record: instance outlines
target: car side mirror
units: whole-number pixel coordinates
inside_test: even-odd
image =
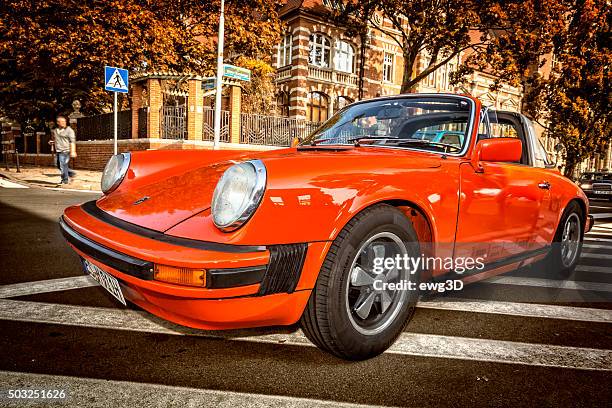
[[[522,143],[520,139],[516,138],[491,138],[479,141],[476,146],[472,158],[472,165],[477,172],[481,172],[484,171],[481,162],[520,162],[522,154]]]

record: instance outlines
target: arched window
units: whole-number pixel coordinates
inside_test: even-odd
[[[292,54],[292,35],[287,33],[283,38],[278,48],[277,61],[277,66],[280,68],[291,64]]]
[[[351,44],[341,40],[337,40],[335,46],[335,56],[334,54],[335,68],[336,70],[348,73],[354,73],[354,49]]]
[[[336,101],[336,105],[335,110],[339,110],[347,106],[353,102],[351,99],[345,96],[338,96]]]
[[[328,116],[328,110],[329,102],[328,98],[325,94],[318,92],[311,92],[308,94],[307,113],[307,120],[315,122],[321,122],[327,120]]]
[[[277,101],[276,99],[277,107],[277,113],[282,116],[289,116],[289,112],[290,102],[289,94],[287,92],[281,91],[277,96]]]
[[[331,56],[331,52],[330,41],[326,36],[320,33],[314,33],[310,35],[309,64],[321,67],[328,68],[330,67]]]

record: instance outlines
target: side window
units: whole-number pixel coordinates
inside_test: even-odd
[[[481,121],[479,128],[478,140],[489,138],[517,138],[521,140],[522,144],[522,153],[521,160],[516,164],[530,165],[529,153],[527,139],[528,135],[525,134],[525,131],[520,121],[520,119],[512,114],[504,112],[497,112],[490,110],[488,112],[488,121]]]
[[[535,160],[534,167],[544,168],[553,166],[552,162],[549,158],[547,153],[544,147],[539,139],[537,139],[535,148],[534,155]]]

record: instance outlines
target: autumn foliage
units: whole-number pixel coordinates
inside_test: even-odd
[[[110,65],[128,68],[132,73],[167,70],[211,75],[215,66],[216,50],[216,35],[218,27],[219,1],[163,0],[101,0],[81,1],[59,0],[5,0],[0,3],[0,114],[22,121],[43,121],[52,119],[55,114],[68,112],[73,99],[80,99],[85,113],[97,113],[108,107],[111,96],[103,90],[103,66]],[[277,42],[280,29],[275,2],[271,0],[226,0],[226,59],[230,61],[241,56],[252,58],[269,58],[273,45]]]

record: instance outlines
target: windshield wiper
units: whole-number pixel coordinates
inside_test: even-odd
[[[414,144],[418,144],[428,146],[440,147],[446,149],[453,149],[457,151],[462,150],[458,146],[450,144],[435,142],[429,140],[423,139],[401,139],[394,142],[393,144],[398,146]]]
[[[349,139],[348,138],[348,142],[354,142],[356,146],[360,144],[358,143],[363,140],[369,140],[380,141],[393,140],[400,139],[396,136],[385,136],[369,135],[366,135],[358,137]]]

